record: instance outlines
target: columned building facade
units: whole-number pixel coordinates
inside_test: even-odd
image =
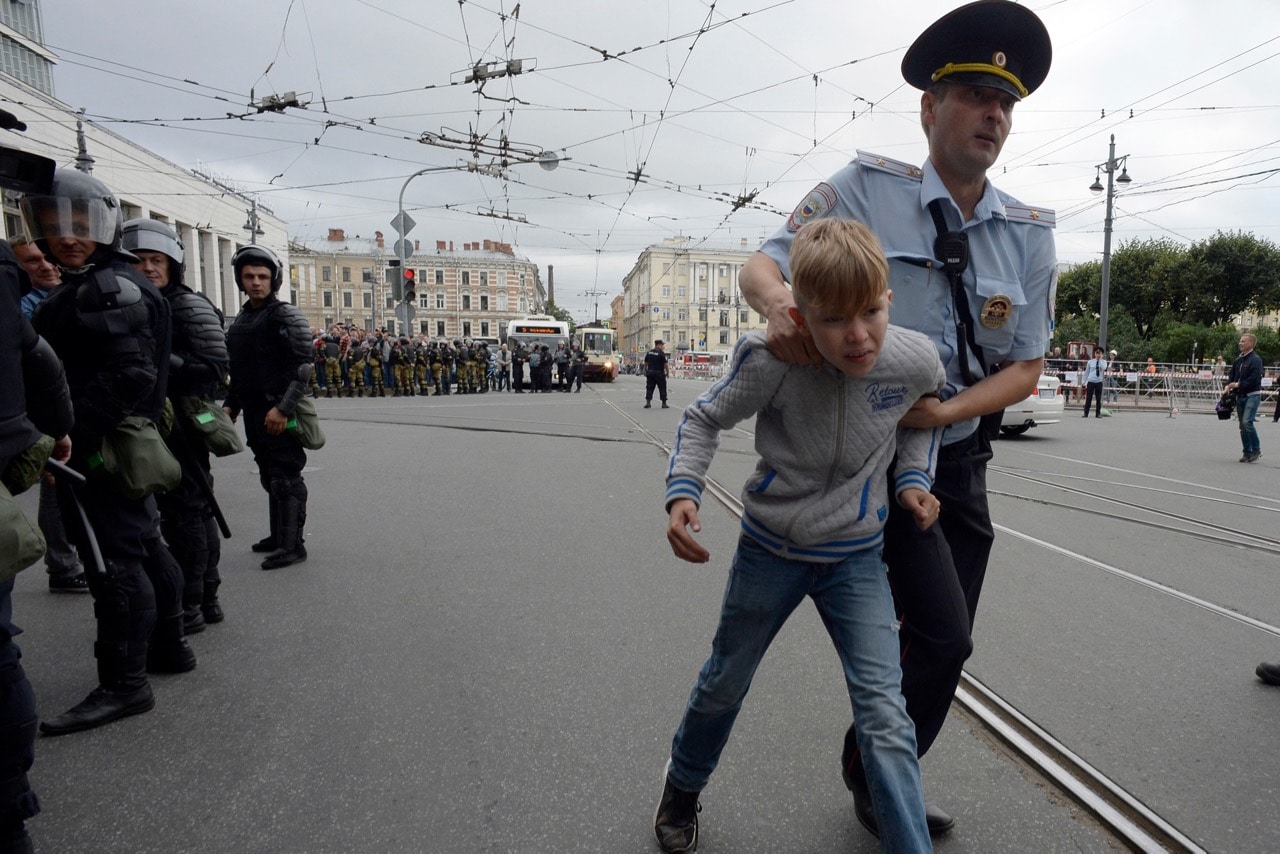
[[[624,280],[620,313],[624,356],[629,360],[642,357],[657,338],[665,341],[668,354],[729,352],[739,337],[748,330],[765,328],[768,321],[749,307],[737,285],[740,271],[754,250],[743,243],[737,247],[717,247],[680,236],[646,247]]]

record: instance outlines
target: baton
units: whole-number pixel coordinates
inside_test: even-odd
[[[90,549],[94,564],[101,576],[106,577],[107,572],[95,531],[88,517],[78,492],[78,488],[87,482],[83,474],[52,458],[48,458],[45,464],[46,471],[58,477],[66,477],[68,490],[72,497]]]
[[[230,539],[232,535],[228,524],[215,497],[211,486],[202,467],[198,464],[186,440],[186,427],[180,423],[180,414],[175,412],[173,425],[170,431],[176,431],[181,434],[181,440],[172,444],[179,446],[179,452],[183,459],[179,462],[185,462],[187,468],[194,472],[194,478],[201,493],[208,505],[224,539]]]

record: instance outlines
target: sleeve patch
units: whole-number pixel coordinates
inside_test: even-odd
[[[832,186],[824,182],[815,187],[802,201],[792,213],[788,220],[788,229],[794,233],[807,223],[825,216],[834,208],[837,200],[836,192]]]

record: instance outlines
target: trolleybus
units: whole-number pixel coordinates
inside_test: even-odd
[[[557,344],[562,343],[568,348],[569,342],[569,331],[568,324],[548,315],[531,315],[526,317],[509,321],[506,330],[506,343],[513,352],[520,343],[530,349],[547,345],[553,353]]]
[[[618,375],[619,367],[616,355],[617,338],[616,332],[603,322],[596,321],[589,324],[577,326],[574,331],[574,337],[580,344],[587,358],[583,371],[583,380],[610,382]]]

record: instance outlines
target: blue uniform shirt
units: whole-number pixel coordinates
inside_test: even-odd
[[[938,233],[927,206],[935,198],[941,199],[949,229],[961,227],[961,214],[929,161],[922,168],[859,151],[858,158],[809,193],[778,232],[761,247],[790,282],[789,250],[796,231],[807,222],[829,216],[862,221],[877,235],[890,263],[889,286],[894,293],[890,315],[892,323],[927,334],[936,344],[947,373],[947,386],[940,392],[944,400],[965,387],[957,352],[956,321],[948,277],[933,250]],[[1057,276],[1052,211],[1025,206],[988,183],[971,220],[962,226],[968,237],[970,261],[963,278],[970,309],[969,324],[988,364],[1042,358],[1049,344]],[[969,436],[977,428],[977,418],[949,425],[943,439],[948,444]],[[983,374],[974,353],[969,354],[973,375]]]

